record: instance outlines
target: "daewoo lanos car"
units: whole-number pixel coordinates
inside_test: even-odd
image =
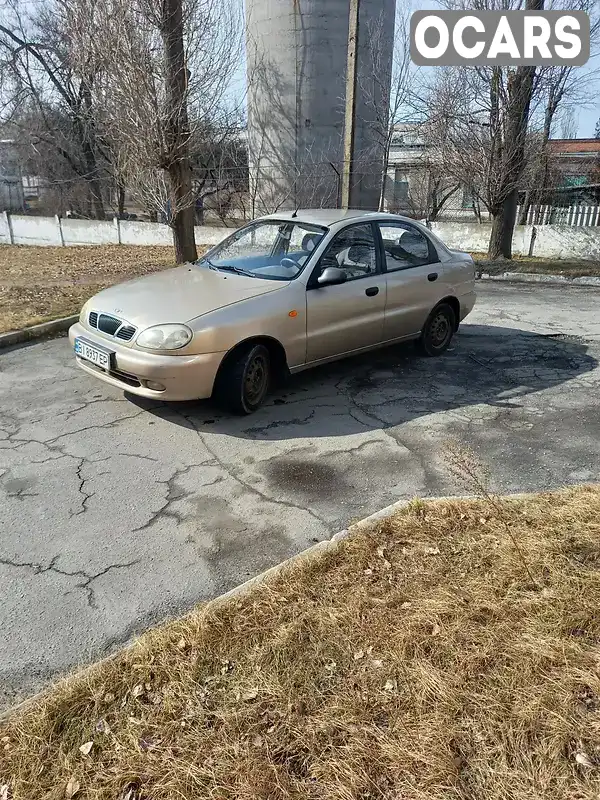
[[[215,397],[237,413],[251,413],[263,403],[276,373],[295,372],[339,358],[389,344],[414,339],[425,354],[433,357],[446,351],[459,324],[475,306],[474,263],[468,254],[450,250],[425,227],[410,219],[383,213],[318,209],[277,214],[256,220],[236,231],[195,263],[152,274],[103,290],[89,300],[69,333],[79,367],[104,381],[136,395],[170,401]]]

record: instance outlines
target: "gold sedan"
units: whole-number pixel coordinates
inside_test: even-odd
[[[410,219],[390,214],[320,209],[283,213],[261,218],[239,229],[196,262],[146,276],[101,291],[87,302],[69,334],[79,366],[91,375],[133,394],[171,401],[214,397],[237,413],[252,413],[264,402],[273,378],[382,346],[413,339],[427,356],[443,354],[459,325],[475,304],[475,269],[469,254],[450,250],[425,227]]]

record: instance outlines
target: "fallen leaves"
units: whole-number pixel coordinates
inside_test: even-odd
[[[96,724],[95,729],[98,733],[106,734],[107,735],[111,733],[110,727],[104,719],[100,719]]]
[[[80,791],[81,785],[76,779],[72,777],[68,782],[65,789],[65,796],[66,800],[72,800]]]
[[[593,767],[597,766],[587,753],[583,749],[579,749],[575,755],[575,760],[577,764],[588,769],[595,768]]]
[[[384,568],[387,570],[391,569],[391,564],[385,555],[385,547],[381,546],[377,548],[377,555],[382,559]]]
[[[241,699],[241,700],[246,702],[251,701],[257,698],[258,694],[258,690],[256,687],[245,692],[238,694],[237,699]]]

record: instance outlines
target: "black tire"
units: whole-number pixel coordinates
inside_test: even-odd
[[[229,362],[224,365],[223,372],[219,377],[217,393],[218,402],[236,414],[245,415],[251,414],[261,406],[269,391],[271,380],[271,361],[268,349],[263,344],[255,344],[233,353]]]
[[[456,327],[456,315],[452,306],[446,303],[441,303],[433,309],[424,326],[418,344],[418,348],[422,354],[431,357],[440,355],[447,350],[452,340]]]

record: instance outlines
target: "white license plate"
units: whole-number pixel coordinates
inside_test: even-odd
[[[74,344],[74,348],[76,355],[85,360],[89,361],[106,370],[110,370],[110,353],[106,351],[97,348],[89,344],[84,340],[76,337]]]

